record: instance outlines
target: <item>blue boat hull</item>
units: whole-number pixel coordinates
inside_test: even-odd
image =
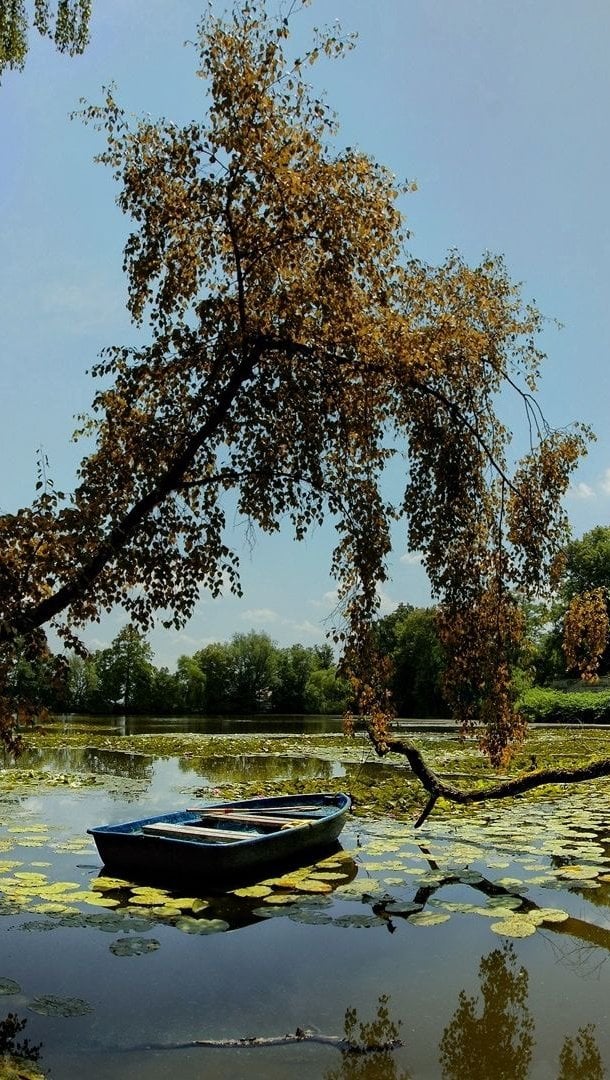
[[[199,808],[89,829],[105,866],[139,878],[188,878],[208,887],[231,880],[259,876],[280,865],[306,863],[311,855],[334,844],[342,829],[351,805],[351,799],[345,794],[315,794],[252,799],[213,804]],[[241,830],[243,837],[225,842],[196,837],[156,835],[143,831],[143,827],[174,826],[198,826],[208,822],[216,810],[219,818],[227,812],[259,815],[279,813],[294,814],[292,820],[302,818],[296,827],[270,828],[261,835],[246,823],[234,825],[231,818],[221,819],[220,826],[230,820],[232,830]],[[303,806],[308,807],[306,811],[294,809]]]

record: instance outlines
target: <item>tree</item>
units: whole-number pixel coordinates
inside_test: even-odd
[[[252,630],[248,634],[235,634],[230,645],[232,655],[233,675],[231,690],[231,711],[253,713],[270,708],[276,675],[276,664],[277,650],[269,635]]]
[[[129,311],[151,340],[139,346],[109,348],[93,371],[104,380],[82,430],[95,444],[80,466],[78,487],[68,498],[43,483],[33,506],[0,518],[0,642],[6,667],[17,636],[32,636],[50,622],[70,645],[76,628],[117,602],[144,632],[158,609],[169,609],[168,622],[180,626],[191,613],[202,585],[217,595],[225,583],[239,593],[238,563],[225,534],[224,496],[231,490],[239,513],[269,533],[288,518],[298,539],[328,515],[339,534],[332,560],[346,623],[336,634],[359,709],[379,754],[391,748],[406,755],[435,801],[439,791],[461,799],[418,759],[416,747],[391,735],[391,717],[371,631],[395,519],[406,513],[410,545],[419,551],[441,603],[438,629],[447,658],[446,695],[464,730],[477,731],[494,764],[503,762],[523,727],[515,708],[509,665],[524,632],[515,593],[536,591],[556,572],[555,555],[568,530],[560,499],[586,443],[585,430],[552,431],[533,402],[541,356],[535,341],[542,317],[510,280],[501,259],[488,256],[471,268],[455,252],[437,269],[404,255],[406,237],[398,200],[404,193],[389,170],[356,148],[336,148],[337,123],[325,102],[307,84],[302,73],[322,55],[339,56],[353,43],[335,31],[320,32],[304,56],[290,57],[289,20],[268,17],[262,4],[242,0],[225,19],[206,14],[198,33],[199,72],[208,90],[203,117],[181,126],[147,117],[133,125],[109,88],[101,105],[86,107],[84,117],[105,132],[106,147],[98,159],[112,169],[119,187],[118,205],[135,223],[125,249]],[[512,472],[508,468],[510,434],[495,409],[504,388],[514,391],[522,403],[533,444]],[[407,448],[405,489],[394,505],[383,495],[384,466]]]
[[[36,29],[39,34],[52,40],[59,51],[72,56],[83,53],[89,41],[89,26],[91,14],[92,0],[57,0],[53,12],[49,0],[35,0],[27,6],[34,9],[29,14],[24,0],[4,0],[0,5],[0,77],[6,69],[23,69],[29,48],[28,37],[30,24]]]
[[[392,664],[389,685],[398,715],[410,717],[447,716],[447,707],[442,694],[442,682],[444,667],[444,660],[436,625],[436,613],[434,609],[415,608],[401,603],[395,611],[379,620],[375,627],[380,652],[391,659]]]
[[[151,691],[154,680],[154,669],[152,665],[152,649],[137,629],[131,625],[127,625],[119,633],[113,641],[110,647],[97,653],[95,659],[97,682],[96,694],[106,708],[110,705],[119,706],[127,712],[146,712],[151,706]]]
[[[179,686],[179,697],[182,709],[188,712],[202,713],[206,711],[207,698],[206,693],[206,676],[200,665],[195,658],[184,655],[178,658],[177,669],[177,678]]]

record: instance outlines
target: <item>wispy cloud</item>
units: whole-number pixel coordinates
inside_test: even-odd
[[[421,564],[422,560],[422,554],[419,552],[414,552],[406,551],[400,558],[400,562],[407,565],[417,565]]]
[[[604,494],[610,494],[610,468],[606,469],[600,484],[600,487]]]
[[[328,611],[334,609],[337,605],[339,598],[337,589],[326,591],[320,599],[309,599],[309,605]]]
[[[256,609],[249,609],[240,614],[240,619],[253,625],[263,625],[273,623],[281,622],[281,616],[274,610],[266,608],[258,608]]]
[[[573,497],[582,500],[592,499],[596,497],[595,490],[589,485],[583,482],[580,482],[570,487],[569,493]],[[602,489],[606,490],[603,483],[602,484]],[[608,492],[610,492],[610,481],[609,483]]]

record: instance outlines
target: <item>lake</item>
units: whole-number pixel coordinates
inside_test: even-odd
[[[58,1080],[181,1080],[297,1077],[301,1080],[502,1080],[601,1079],[610,1063],[610,797],[608,785],[585,786],[563,801],[539,797],[480,807],[466,815],[435,813],[418,832],[409,822],[369,813],[352,816],[340,840],[343,852],[286,885],[263,885],[258,895],[151,893],[142,882],[108,881],[86,828],[187,806],[195,796],[209,801],[245,791],[350,789],[364,778],[374,788],[394,767],[376,762],[362,743],[348,753],[329,718],[311,718],[308,736],[290,725],[298,721],[256,717],[257,732],[242,718],[217,729],[185,720],[78,718],[56,722],[4,776],[0,794],[0,1019],[11,1011],[28,1022],[21,1037],[40,1045],[40,1066]],[[279,1036],[300,1029],[347,1038],[354,1044],[400,1040],[403,1045],[363,1056],[312,1041],[270,1046],[202,1048],[193,1041]],[[441,757],[450,746],[451,735],[420,736]]]

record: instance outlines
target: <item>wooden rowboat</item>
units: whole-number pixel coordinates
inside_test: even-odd
[[[140,877],[160,876],[187,877],[205,881],[206,885],[232,878],[251,876],[276,864],[306,862],[312,852],[331,846],[338,838],[350,808],[351,800],[347,794],[314,793],[305,795],[250,799],[189,808],[185,810],[114,825],[105,825],[87,830],[93,836],[104,865]]]

